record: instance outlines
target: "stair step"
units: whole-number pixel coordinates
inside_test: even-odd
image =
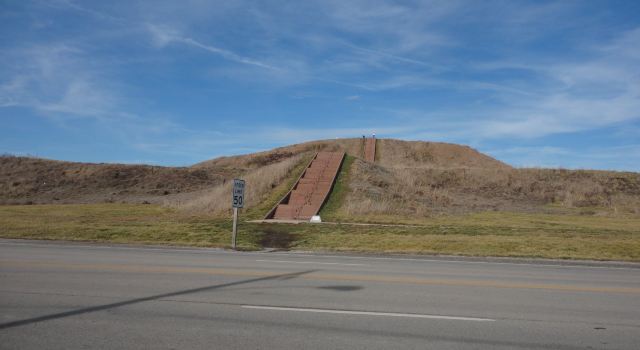
[[[318,152],[314,159],[305,171],[303,176],[293,187],[287,201],[278,205],[273,213],[273,219],[290,219],[307,220],[318,213],[324,201],[328,196],[339,170],[339,168],[345,155],[344,152]]]

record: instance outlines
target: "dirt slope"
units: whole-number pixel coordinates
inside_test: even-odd
[[[117,202],[142,203],[146,201],[155,203],[180,193],[197,191],[207,187],[218,185],[231,175],[223,170],[209,169],[176,168],[141,165],[79,163],[20,157],[6,157],[0,157],[0,204],[84,203]]]

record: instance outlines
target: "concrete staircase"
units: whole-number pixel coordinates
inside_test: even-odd
[[[373,163],[375,162],[376,144],[376,139],[377,138],[373,137],[372,138],[368,138],[365,140],[364,151],[364,157],[365,161]]]
[[[345,152],[318,152],[307,168],[288,194],[281,200],[279,204],[268,213],[265,219],[288,220],[309,220],[312,216],[317,215],[329,195],[345,156]]]

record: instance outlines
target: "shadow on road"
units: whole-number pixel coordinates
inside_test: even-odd
[[[316,287],[317,289],[321,289],[339,291],[354,291],[363,289],[365,287],[354,285],[335,285],[331,286],[324,286]]]
[[[299,272],[262,277],[233,282],[202,287],[149,296],[114,303],[95,306],[42,316],[21,320],[0,324],[0,329],[5,329],[45,321],[63,318],[83,314],[105,310],[145,302],[165,298],[214,290],[234,286],[263,281],[272,280],[287,280],[317,271],[318,270],[308,270]]]

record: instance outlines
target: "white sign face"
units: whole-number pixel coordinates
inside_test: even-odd
[[[244,197],[245,181],[240,179],[234,179],[233,193],[232,202],[232,206],[235,208],[243,208],[244,204]]]

